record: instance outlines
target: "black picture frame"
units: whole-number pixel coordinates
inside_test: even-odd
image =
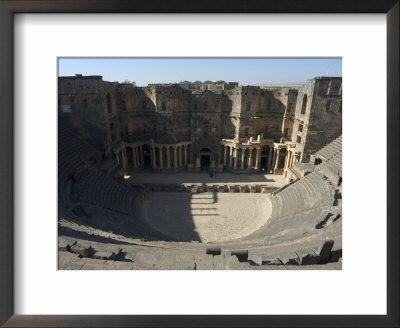
[[[0,0],[0,183],[0,323],[6,327],[118,327],[165,326],[188,327],[206,326],[289,327],[399,327],[399,201],[399,93],[399,0],[393,0],[261,0],[204,0],[200,1],[186,0],[95,0],[91,1],[63,0],[40,0],[36,1]],[[366,316],[350,315],[303,315],[281,316],[277,315],[259,316],[175,316],[156,316],[120,315],[116,316],[60,315],[14,315],[13,281],[13,199],[13,174],[13,16],[17,13],[384,13],[387,17],[387,315],[370,315]]]

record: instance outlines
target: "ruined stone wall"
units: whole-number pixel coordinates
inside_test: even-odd
[[[314,78],[314,92],[309,120],[309,126],[304,151],[304,155],[309,156],[324,146],[332,141],[342,133],[342,114],[341,110],[342,102],[342,78],[331,78],[325,77],[323,78]]]
[[[192,163],[203,148],[209,149],[214,156],[216,163],[221,157],[221,139],[233,139],[237,141],[245,141],[252,137],[255,141],[259,135],[276,143],[290,141],[295,144],[296,151],[307,156],[331,141],[341,133],[341,78],[316,78],[299,87],[275,87],[261,88],[257,86],[238,86],[216,93],[206,90],[184,90],[181,86],[174,84],[156,84],[145,87],[137,87],[128,83],[106,82],[99,76],[83,77],[79,75],[73,77],[59,77],[59,116],[75,126],[76,132],[99,145],[103,145],[107,155],[122,142],[151,141],[161,144],[172,144],[191,141],[190,158]]]

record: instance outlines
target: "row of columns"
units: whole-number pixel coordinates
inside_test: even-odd
[[[240,168],[242,171],[245,167],[245,156],[247,152],[247,169],[260,169],[261,149],[262,148],[254,147],[223,145],[223,155],[221,160],[221,164],[230,167],[234,169],[238,169],[238,153],[241,148],[241,155]],[[286,148],[280,147],[270,147],[270,149],[267,160],[267,165],[275,171],[279,168],[280,159],[282,150],[285,150],[285,156],[283,169],[285,170],[290,167],[291,167],[293,163],[299,159],[298,155],[294,154]]]
[[[244,170],[245,166],[245,156],[247,152],[247,170],[254,169],[259,169],[259,166],[261,154],[261,149],[254,147],[240,147],[225,145],[223,145],[223,155],[221,159],[221,164],[231,167],[234,169],[238,169],[238,153],[241,149],[241,154],[240,169]]]
[[[171,145],[162,145],[155,144],[151,145],[152,153],[152,167],[157,169],[157,167],[161,169],[166,168],[170,169],[172,166],[170,151],[172,147],[174,160],[173,162],[174,168],[185,166],[188,164],[188,148],[189,144]],[[167,156],[166,163],[164,163],[164,156],[163,152],[164,148]],[[158,158],[159,160],[157,164],[157,151],[158,153]]]

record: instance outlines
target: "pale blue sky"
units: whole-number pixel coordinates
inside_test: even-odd
[[[221,80],[243,84],[302,83],[317,76],[342,76],[342,58],[59,58],[59,76],[72,76],[76,74],[89,75],[101,75],[105,81],[116,81],[123,82],[124,80],[135,81],[138,86],[145,86],[150,83],[175,83],[186,80],[193,82],[197,80],[203,81],[208,80],[214,81]]]

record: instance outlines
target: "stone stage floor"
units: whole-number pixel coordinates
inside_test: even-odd
[[[276,187],[278,188],[286,184],[285,179],[283,175],[263,174],[233,174],[228,172],[218,173],[216,177],[210,177],[208,172],[200,173],[190,173],[186,172],[176,173],[159,173],[142,172],[138,173],[134,173],[129,176],[125,176],[125,181],[129,183],[136,184],[148,183],[155,184],[234,184],[261,185],[266,185],[270,187]]]

